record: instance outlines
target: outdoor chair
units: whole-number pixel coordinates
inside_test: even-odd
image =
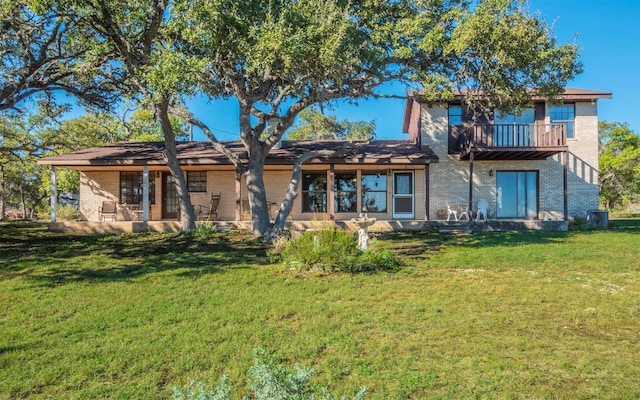
[[[453,215],[455,221],[458,221],[458,214],[457,216],[458,210],[451,207],[449,203],[447,203],[447,210],[448,214],[447,217],[447,221],[450,221],[450,217]]]
[[[206,219],[208,221],[217,220],[218,213],[221,194],[212,194],[209,205],[199,205],[198,220]]]
[[[465,217],[468,222],[470,219],[468,211],[468,205],[464,204],[460,204],[459,207],[460,212],[458,216],[458,220],[462,220],[464,216]]]
[[[241,202],[241,211],[242,215],[241,220],[249,219],[251,215],[251,212],[250,203],[248,199],[242,199]]]
[[[109,217],[113,221],[117,221],[117,203],[114,201],[103,201],[101,206],[98,211],[98,217],[100,221],[105,221]]]
[[[487,221],[488,206],[488,202],[483,199],[478,201],[477,207],[478,207],[477,211],[476,220],[477,222],[479,220],[481,216],[484,221]]]

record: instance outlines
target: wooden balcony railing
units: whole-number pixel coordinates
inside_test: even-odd
[[[511,152],[521,149],[529,152],[533,150],[547,151],[554,148],[560,148],[566,146],[566,124],[490,124],[486,125],[475,125],[461,132],[459,139],[459,148],[461,156],[467,154],[473,150],[507,150]]]

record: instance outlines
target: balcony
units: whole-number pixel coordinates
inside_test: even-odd
[[[486,125],[476,125],[462,130],[459,135],[458,149],[461,160],[469,160],[472,153],[475,160],[540,160],[568,150],[566,139],[566,124],[510,124],[500,125],[488,124]]]

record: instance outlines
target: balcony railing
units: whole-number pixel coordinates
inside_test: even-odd
[[[538,151],[547,153],[551,151],[558,151],[566,146],[566,124],[488,124],[486,125],[475,125],[462,131],[459,137],[459,147],[461,158],[467,155],[472,151],[507,151],[511,153],[520,151],[533,152]]]

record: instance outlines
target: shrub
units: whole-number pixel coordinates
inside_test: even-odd
[[[242,399],[269,400],[291,399],[300,400],[336,400],[334,396],[329,393],[326,387],[322,387],[319,394],[312,388],[310,380],[313,373],[313,367],[302,367],[296,364],[292,370],[283,365],[276,362],[274,355],[269,353],[263,348],[254,349],[254,364],[248,371],[247,385],[251,391],[251,396],[246,396]],[[191,383],[185,386],[174,386],[174,400],[231,400],[231,389],[226,382],[226,377],[222,377],[214,390],[208,390],[203,383]],[[365,400],[367,387],[362,387],[352,400]],[[345,396],[340,398],[342,400],[346,400]]]
[[[193,234],[197,237],[207,237],[214,234],[218,232],[217,227],[217,225],[212,223],[208,221],[206,221],[198,223],[196,229]]]
[[[336,229],[329,227],[316,231],[307,231],[298,237],[288,240],[281,238],[274,244],[274,248],[269,252],[272,262],[281,262],[299,271],[348,272],[352,273],[381,270],[396,270],[399,266],[399,262],[396,256],[391,251],[380,248],[374,240],[367,251],[360,251],[357,247],[357,242],[353,232]]]

